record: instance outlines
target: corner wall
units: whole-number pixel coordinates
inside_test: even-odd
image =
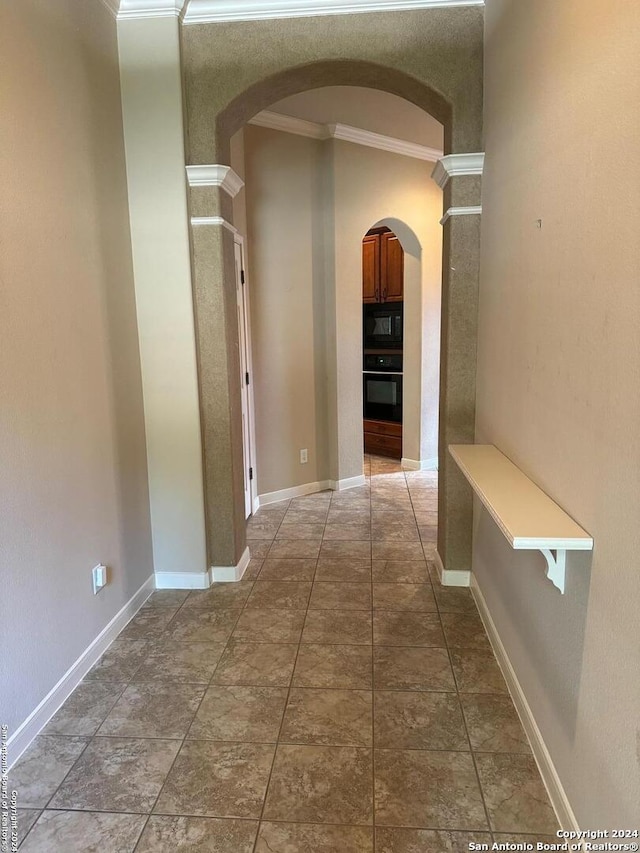
[[[482,251],[477,378],[477,441],[495,443],[594,537],[594,554],[568,553],[566,595],[562,596],[545,578],[545,560],[537,552],[513,552],[484,511],[476,512],[473,569],[581,828],[637,827],[640,816],[640,657],[638,556],[640,552],[640,380],[639,199],[640,6],[620,0],[604,5],[596,0],[538,1],[486,0],[485,124],[486,156],[483,183]]]
[[[332,478],[328,456],[329,421],[326,404],[327,356],[326,333],[323,198],[324,167],[323,142],[248,125],[245,129],[246,198],[252,350],[254,370],[253,384],[256,426],[256,462],[258,495]],[[300,464],[299,449],[307,448],[309,463]]]
[[[122,98],[137,309],[144,399],[154,562],[159,583],[181,586],[180,573],[204,574],[208,566],[205,530],[201,431],[189,240],[180,64],[179,25],[177,16],[119,20],[118,39],[122,86]]]
[[[0,163],[0,380],[0,649],[0,722],[8,725],[10,737],[114,616],[153,574],[142,396],[132,268],[115,21],[99,0],[23,0],[2,4],[0,14],[0,52],[3,57],[3,142]],[[110,567],[109,584],[94,597],[90,570],[101,561]]]

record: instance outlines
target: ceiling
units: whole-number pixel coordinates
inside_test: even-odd
[[[443,125],[420,108],[400,97],[383,91],[353,86],[333,86],[319,88],[286,98],[268,107],[269,112],[290,116],[323,125],[346,125],[389,137],[393,137],[442,151],[443,145]]]

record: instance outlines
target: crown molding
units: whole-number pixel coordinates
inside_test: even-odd
[[[333,138],[426,161],[437,162],[442,156],[443,151],[343,124],[335,124],[325,125],[269,111],[264,111],[251,118],[250,124],[315,139],[322,140]]]
[[[438,161],[442,156],[443,151],[418,144],[342,124],[329,125],[330,136],[333,138],[414,158],[434,162]]]
[[[148,18],[169,17],[178,17],[181,13],[185,4],[186,0],[118,0],[102,0],[105,2],[118,6],[117,13],[117,19],[122,20]]]
[[[483,171],[485,154],[481,151],[476,153],[470,153],[450,154],[439,159],[432,173],[432,177],[441,188],[445,187],[450,178],[458,176],[482,175]]]
[[[244,186],[244,182],[230,166],[217,165],[194,165],[186,166],[187,177],[189,186],[194,187],[200,186],[215,187],[219,187],[223,190],[232,198],[236,196],[240,190]]]
[[[482,206],[469,206],[467,207],[450,207],[440,220],[440,224],[444,225],[448,219],[454,216],[467,215],[482,215]]]
[[[386,11],[400,11],[433,8],[473,6],[484,6],[484,0],[190,0],[183,20],[184,24],[197,24],[201,23],[301,17]]]
[[[289,133],[310,138],[322,140],[329,138],[328,126],[314,122],[265,110],[257,114],[249,120],[249,124]]]

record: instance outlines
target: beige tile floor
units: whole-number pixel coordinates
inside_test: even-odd
[[[18,789],[23,853],[48,851],[259,853],[454,853],[469,850],[469,841],[550,841],[557,825],[526,740],[468,590],[441,588],[430,560],[435,544],[437,513],[436,472],[403,473],[394,461],[366,458],[367,486],[344,492],[315,494],[262,508],[248,524],[252,560],[244,581],[189,593],[167,591],[154,594],[11,772],[9,785]]]

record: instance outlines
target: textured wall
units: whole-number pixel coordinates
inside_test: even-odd
[[[182,34],[188,120],[189,158],[192,163],[215,162],[214,153],[223,161],[228,154],[228,139],[256,112],[285,97],[320,86],[339,85],[361,85],[397,93],[425,109],[446,126],[446,147],[453,151],[480,151],[482,116],[482,10],[476,7],[257,21],[183,26]]]
[[[143,413],[128,218],[115,22],[98,0],[25,0],[0,6],[0,52],[3,57],[3,141],[0,170],[0,413],[0,575],[2,579],[0,631],[0,716],[13,732],[153,571],[152,565]],[[111,583],[94,598],[90,569],[101,561],[111,566]]]
[[[545,562],[540,553],[513,552],[483,511],[477,514],[473,562],[475,573],[582,829],[637,826],[640,818],[640,657],[638,556],[640,552],[640,351],[639,228],[640,125],[637,106],[640,101],[640,5],[619,0],[604,5],[598,0],[537,1],[487,0],[485,119],[486,165],[483,186],[482,253],[477,392],[477,441],[495,443],[595,537],[594,554],[569,554],[564,597],[544,578]]]

